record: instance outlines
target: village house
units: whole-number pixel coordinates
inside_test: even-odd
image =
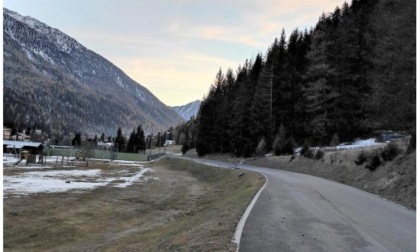
[[[17,133],[17,135],[15,139],[18,141],[30,141],[30,136],[27,135],[23,133]]]
[[[10,140],[11,136],[11,134],[12,130],[9,128],[3,128],[3,140]]]
[[[3,152],[6,153],[12,153],[16,154],[22,152],[20,151],[25,150],[27,151],[31,154],[41,154],[44,148],[44,147],[42,143],[25,141],[14,141],[6,140],[4,141],[3,142]]]

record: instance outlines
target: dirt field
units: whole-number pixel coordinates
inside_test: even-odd
[[[236,246],[231,241],[236,225],[253,196],[265,181],[260,175],[248,173],[238,178],[239,170],[226,170],[208,167],[182,160],[165,159],[145,166],[152,169],[145,177],[124,188],[113,187],[112,184],[91,190],[54,193],[38,193],[21,196],[10,195],[4,198],[4,251],[236,251]],[[89,163],[89,169],[99,169],[107,174],[135,168],[131,166],[98,163]],[[20,172],[15,169],[4,170],[4,176],[18,176]]]

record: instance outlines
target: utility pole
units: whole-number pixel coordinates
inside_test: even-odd
[[[152,149],[153,135],[153,123],[151,123],[152,132],[150,138],[150,147],[149,145],[150,149],[150,160],[151,158],[152,153],[151,155]]]
[[[160,130],[159,133],[159,155],[161,151],[161,142],[162,134],[161,136],[162,132],[161,134],[162,130]]]
[[[165,138],[164,148],[164,152],[166,155],[166,148],[167,134],[167,130],[165,130],[165,136],[164,140]]]
[[[273,121],[272,123],[273,115],[273,66],[274,60],[271,65],[271,70],[270,87],[270,130],[268,142],[270,145],[272,144],[271,139],[273,131]]]

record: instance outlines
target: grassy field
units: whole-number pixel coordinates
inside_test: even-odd
[[[235,251],[236,247],[231,241],[236,225],[253,196],[264,183],[264,178],[257,174],[245,172],[245,176],[237,177],[241,170],[231,170],[209,167],[183,160],[165,158],[161,161],[148,165],[155,171],[150,174],[154,179],[138,182],[126,188],[102,187],[94,190],[81,193],[70,192],[49,194],[43,193],[28,196],[4,198],[4,251]],[[107,172],[121,172],[122,166],[115,167],[108,163],[97,162],[90,164],[90,168],[100,169]]]

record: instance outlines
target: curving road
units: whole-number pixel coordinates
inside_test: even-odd
[[[272,251],[390,251],[416,251],[416,212],[381,198],[377,196],[339,183],[308,175],[247,165],[238,165],[239,168],[251,171],[259,172],[267,177],[268,181],[246,220],[240,240],[239,252]],[[216,161],[200,159],[196,162],[227,168],[232,166],[232,164]]]
[[[239,251],[378,251],[416,251],[416,212],[369,193],[339,183],[308,175],[257,167],[243,166],[247,170],[257,171],[265,175],[268,179],[267,185],[251,212],[243,229]]]

